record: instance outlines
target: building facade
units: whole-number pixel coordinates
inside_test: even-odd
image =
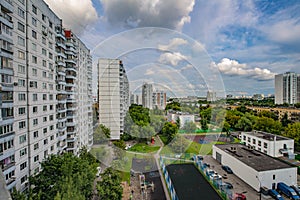
[[[236,144],[227,144],[223,145],[213,145],[213,158],[217,160],[220,164],[228,166],[232,169],[233,173],[257,191],[260,191],[260,187],[265,187],[269,189],[273,189],[277,188],[277,183],[282,182],[286,183],[288,185],[297,185],[297,167],[293,167],[277,159],[275,159],[267,155],[248,147],[244,145]]]
[[[281,157],[283,156],[291,158],[289,159],[294,159],[295,155],[294,154],[294,140],[289,138],[284,137],[279,135],[275,135],[273,134],[260,131],[254,131],[250,132],[241,132],[241,142],[245,142],[246,146],[251,146],[256,150],[264,153],[270,156],[275,157]]]
[[[160,109],[160,110],[164,110],[166,106],[167,98],[166,92],[162,91],[154,91],[152,97],[153,101],[152,105],[153,103],[153,108]]]
[[[99,123],[104,125],[110,129],[111,133],[111,140],[119,140],[122,133],[123,135],[124,127],[124,120],[129,107],[129,83],[127,77],[126,72],[121,60],[117,59],[99,59],[98,62],[99,75],[98,77],[99,85],[98,91],[99,111]]]
[[[287,103],[292,105],[300,102],[300,74],[298,74],[291,72],[285,72],[287,73],[275,75],[275,104],[282,104]]]
[[[1,75],[0,104],[1,108],[0,133],[0,149],[1,153],[0,162],[8,190],[14,187],[22,191],[28,187],[28,176],[38,173],[41,169],[39,164],[50,154],[57,154],[69,151],[76,154],[78,150],[72,151],[68,145],[68,141],[78,137],[80,145],[75,147],[90,146],[88,138],[92,133],[89,128],[89,114],[92,107],[88,99],[91,95],[88,90],[92,80],[87,77],[91,67],[89,51],[86,47],[80,47],[82,52],[73,51],[74,55],[73,60],[77,66],[73,68],[82,73],[82,77],[72,76],[68,69],[68,61],[70,50],[62,25],[62,21],[49,7],[44,1],[26,0],[2,0],[1,5],[1,30],[0,34],[1,46],[0,54],[1,58],[0,71]],[[76,136],[68,137],[68,103],[74,101],[78,104],[80,100],[84,101],[85,106],[84,110],[77,109],[82,121],[73,121],[79,129]],[[72,100],[69,95],[68,84],[72,78],[77,81],[77,92]],[[76,42],[79,47],[82,42],[77,38]],[[85,132],[78,132],[81,128]],[[80,137],[81,133],[85,137]]]
[[[151,109],[153,108],[153,88],[152,84],[144,83],[142,86],[142,103],[143,107]]]

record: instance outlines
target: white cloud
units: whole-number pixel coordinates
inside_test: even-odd
[[[98,18],[97,12],[96,11],[94,7],[93,8],[92,0],[45,0],[45,1],[54,12],[63,20],[63,24],[66,28],[70,28],[71,29],[78,35],[82,34],[85,30],[87,26],[95,22]]]
[[[120,25],[132,27],[140,27],[155,26],[169,28],[174,28],[180,31],[184,24],[190,22],[190,18],[189,14],[193,9],[195,2],[195,0],[182,0],[178,1],[170,0],[112,0],[100,0],[103,6],[104,10],[104,15],[109,23],[114,26],[120,26]]]
[[[180,52],[176,52],[172,53],[169,52],[161,54],[160,59],[159,57],[159,62],[165,64],[169,64],[173,66],[176,66],[180,61],[188,59],[188,57],[184,55],[183,56]]]
[[[181,38],[172,38],[174,39],[170,40],[169,44],[165,45],[158,45],[158,49],[162,51],[176,51],[178,47],[178,46],[188,44],[188,41]]]
[[[235,60],[232,60],[227,58],[223,58],[219,63],[211,63],[212,68],[213,67],[215,67],[222,73],[228,75],[238,76],[242,76],[251,77],[258,80],[269,80],[274,79],[275,73],[271,72],[270,70],[266,69],[259,68],[257,67],[253,69],[249,68],[246,64],[242,64]]]

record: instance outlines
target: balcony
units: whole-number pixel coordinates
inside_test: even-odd
[[[73,121],[74,122],[66,122],[66,126],[68,127],[72,127],[76,126],[77,123]]]
[[[62,57],[62,58],[66,59],[66,57],[65,53],[61,51],[57,51],[57,55],[58,57]]]
[[[76,73],[72,73],[68,72],[66,74],[66,78],[69,79],[77,80]]]
[[[77,64],[75,59],[69,58],[68,58],[64,61],[70,63],[77,65],[75,64]]]
[[[77,137],[76,136],[74,137],[69,137],[67,138],[67,142],[73,142],[77,141]]]
[[[4,16],[0,15],[0,22],[4,24],[10,28],[13,29],[13,23],[12,19],[6,18]]]
[[[67,127],[65,126],[58,126],[58,131],[61,133],[67,130]]]
[[[56,42],[56,46],[62,48],[62,49],[66,49],[66,45],[61,42]]]
[[[64,85],[66,85],[66,87],[76,87],[76,84],[73,82],[68,82]]]
[[[58,140],[61,141],[65,140],[67,138],[67,134],[65,133],[66,134],[61,134],[58,136]]]
[[[57,112],[60,113],[66,112],[68,110],[65,108],[57,108]]]
[[[14,9],[13,10],[13,5],[11,0],[2,0],[1,3],[1,7],[5,9],[3,10],[5,10],[10,13],[13,13]]]
[[[11,190],[14,186],[15,188],[16,182],[16,177],[12,177],[7,180],[6,181],[6,189],[9,190]]]
[[[58,59],[57,58],[56,63],[58,66],[62,66],[65,67],[66,65],[66,64],[62,59]]]
[[[57,119],[59,123],[62,123],[66,121],[67,119],[64,117],[60,118]]]
[[[60,31],[56,32],[56,38],[57,38],[61,39],[65,41],[66,39],[64,35],[63,36],[62,32],[58,32]]]
[[[8,164],[4,164],[2,170],[4,172],[8,170],[11,168],[14,168],[15,170],[15,162],[12,162]],[[12,170],[14,169],[11,169]]]

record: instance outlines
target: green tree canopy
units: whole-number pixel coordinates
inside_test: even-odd
[[[254,129],[257,130],[263,131],[275,134],[281,134],[282,126],[280,122],[279,121],[275,121],[274,119],[266,117],[262,116],[264,117],[259,117],[254,125]]]
[[[163,127],[161,131],[162,134],[167,137],[168,140],[167,141],[168,144],[175,136],[178,131],[178,129],[177,125],[170,122],[166,122]]]
[[[283,133],[283,137],[284,136],[294,139],[295,145],[295,149],[298,151],[300,151],[300,122],[297,122],[293,124],[289,124],[288,127],[286,127]]]

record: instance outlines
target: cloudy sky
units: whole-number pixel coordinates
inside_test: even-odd
[[[209,0],[142,0],[45,0],[63,21],[64,26],[73,30],[91,50],[96,68],[97,58],[106,56],[113,58],[117,57],[123,60],[129,78],[132,83],[131,90],[137,90],[143,82],[152,82],[176,95],[203,94],[208,90],[214,90],[219,91],[224,90],[225,94],[250,94],[258,93],[269,94],[274,93],[274,75],[288,71],[300,72],[300,0],[294,0]],[[189,91],[189,93],[182,93],[182,91]]]

